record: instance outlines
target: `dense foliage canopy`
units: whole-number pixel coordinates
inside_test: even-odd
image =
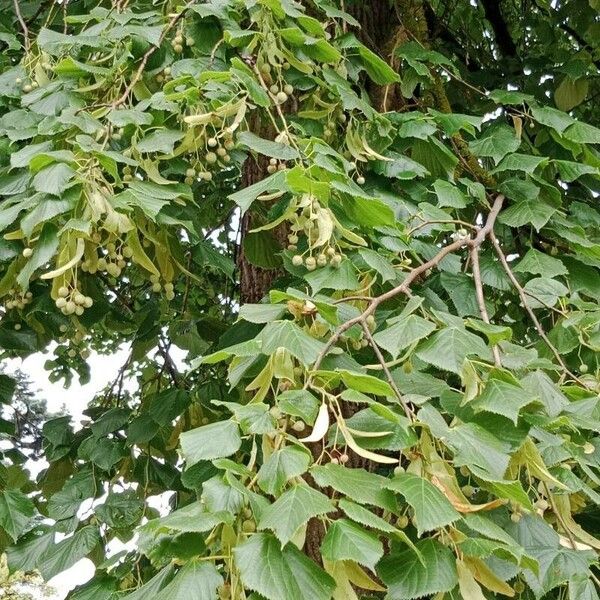
[[[125,344],[130,354],[114,380],[90,403],[83,424],[62,415],[43,426],[43,471],[33,479],[18,444],[4,450],[0,476],[0,541],[11,571],[38,572],[47,580],[87,556],[97,568],[94,578],[68,596],[74,600],[227,600],[293,600],[549,598],[597,599],[600,501],[600,132],[599,126],[600,4],[597,0],[217,0],[188,2],[139,0],[13,0],[0,6],[0,348],[5,358],[48,350],[51,381],[87,381],[89,352],[111,353]],[[11,404],[15,381],[0,374],[0,402]],[[170,514],[158,513],[156,496],[169,497]],[[175,347],[186,352],[186,368],[173,358]],[[0,428],[9,441],[15,430],[8,420]]]

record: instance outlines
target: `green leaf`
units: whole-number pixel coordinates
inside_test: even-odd
[[[478,481],[481,487],[487,490],[495,496],[506,499],[519,505],[530,511],[534,510],[533,505],[524,489],[519,481],[506,481],[500,480],[496,481],[485,478]]]
[[[52,143],[47,141],[36,144],[28,144],[21,149],[11,154],[10,159],[10,164],[12,168],[28,167],[31,160],[32,159],[39,154],[52,150]]]
[[[532,308],[537,308],[552,307],[558,302],[560,298],[568,295],[568,288],[557,280],[546,277],[539,277],[530,280],[522,287],[528,298],[528,305]]]
[[[485,411],[504,416],[511,420],[516,425],[519,415],[521,409],[536,400],[535,396],[530,394],[521,386],[516,382],[507,381],[502,375],[496,376],[493,372],[489,378],[482,393],[469,404],[477,411]]]
[[[397,503],[393,493],[385,488],[389,480],[383,477],[360,468],[348,468],[331,463],[311,468],[310,472],[318,485],[322,487],[331,487],[351,499],[362,504],[371,504],[392,512],[397,511]]]
[[[367,394],[373,394],[381,396],[393,396],[394,393],[391,387],[387,382],[370,375],[358,373],[342,369],[337,369],[335,373],[339,375],[344,384],[349,388]]]
[[[492,126],[486,131],[483,137],[469,143],[469,147],[474,154],[479,157],[491,157],[496,165],[509,153],[514,153],[519,147],[521,143],[520,139],[516,136],[515,131],[506,125]]]
[[[474,355],[484,359],[489,359],[491,353],[481,338],[461,328],[452,326],[444,328],[420,345],[416,353],[421,360],[445,370],[460,374],[464,360],[467,356]]]
[[[36,569],[41,557],[45,552],[54,547],[54,540],[55,536],[53,532],[44,533],[34,531],[29,535],[21,540],[18,544],[10,546],[6,549],[7,560],[8,566],[11,572],[17,571],[28,572]]]
[[[499,217],[500,222],[513,227],[520,227],[527,224],[532,224],[538,232],[548,221],[552,215],[556,212],[556,208],[539,199],[532,199],[530,200],[523,200],[514,204],[502,212]]]
[[[285,312],[285,306],[274,304],[245,304],[240,307],[239,314],[240,318],[253,323],[267,323],[279,319]]]
[[[443,527],[459,519],[460,515],[441,491],[426,479],[410,473],[401,473],[386,483],[386,487],[392,491],[401,493],[413,510],[415,522],[419,537],[425,532]]]
[[[400,81],[399,75],[382,59],[364,45],[359,43],[356,47],[366,70],[370,78],[376,83],[380,85],[384,85]]]
[[[433,323],[416,315],[412,314],[407,317],[399,320],[394,325],[376,333],[373,337],[377,345],[389,352],[395,360],[401,352],[401,351],[432,333],[436,328]]]
[[[244,255],[246,260],[253,265],[258,266],[264,269],[277,269],[281,267],[282,261],[280,255],[281,247],[271,232],[265,231],[259,232],[249,232],[245,235],[242,243]]]
[[[251,132],[245,131],[238,134],[238,140],[241,144],[246,146],[250,149],[260,154],[282,160],[293,160],[299,158],[298,152],[292,147],[279,142],[272,141],[261,138]]]
[[[241,440],[238,425],[231,420],[226,420],[199,427],[181,434],[180,439],[182,454],[186,462],[188,467],[202,460],[209,460],[229,456],[237,452],[241,444]]]
[[[224,511],[211,512],[207,512],[200,502],[192,502],[192,503],[169,514],[160,518],[151,520],[140,528],[140,531],[154,535],[164,532],[170,531],[194,533],[202,533],[210,531],[219,524],[228,522],[230,518],[230,514]]]
[[[562,393],[558,385],[553,382],[547,374],[540,370],[536,370],[525,377],[521,381],[522,386],[532,395],[541,400],[549,417],[557,417],[569,404],[569,399]]]
[[[383,257],[377,252],[371,249],[361,248],[358,252],[359,254],[367,264],[371,268],[377,271],[381,276],[383,283],[395,279],[397,275],[396,272],[390,262]]]
[[[299,527],[307,523],[311,518],[334,511],[334,507],[329,498],[323,494],[305,485],[297,485],[285,492],[272,504],[265,508],[257,525],[260,530],[271,529],[284,547],[289,542]]]
[[[543,275],[550,278],[560,275],[568,274],[568,270],[560,260],[549,255],[541,252],[531,247],[522,259],[513,267],[513,271],[534,274]]]
[[[316,417],[321,402],[308,390],[289,390],[284,392],[277,397],[278,405],[282,411],[293,416],[299,417],[307,423],[312,425]]]
[[[138,141],[136,147],[140,153],[153,153],[172,154],[175,144],[185,136],[184,132],[177,130],[170,130],[160,128],[162,129],[156,129]]]
[[[228,198],[240,207],[244,213],[247,210],[257,197],[264,193],[271,191],[279,191],[287,189],[285,185],[286,179],[286,172],[278,171],[270,176],[265,178],[254,184],[246,187],[228,196]]]
[[[138,589],[131,593],[123,597],[127,600],[145,600],[148,598],[155,598],[157,595],[173,577],[174,571],[174,565],[168,565],[162,569],[153,577]]]
[[[350,260],[342,260],[341,266],[337,267],[327,266],[319,268],[312,272],[308,272],[304,275],[304,279],[308,282],[315,294],[324,289],[341,290],[356,290],[360,285],[356,275],[356,271]]]
[[[495,345],[502,341],[512,339],[512,331],[510,327],[491,324],[478,319],[466,319],[465,324],[467,327],[484,334],[487,338],[490,344]]]
[[[269,600],[329,600],[336,586],[335,581],[312,561],[292,544],[288,544],[282,550],[276,538],[267,534],[254,534],[245,542],[234,549],[235,562],[244,585],[248,588],[256,591]]]
[[[71,536],[55,544],[46,550],[41,556],[37,566],[43,577],[47,580],[64,571],[89,554],[100,541],[98,529],[92,526],[87,526],[75,532],[72,536]]]
[[[450,592],[458,583],[455,558],[451,549],[432,539],[426,539],[416,544],[422,559],[411,550],[400,551],[396,548],[389,554],[381,560],[377,570],[379,576],[388,588],[387,600],[410,600],[442,593]]]
[[[600,129],[592,125],[579,121],[577,121],[564,131],[564,136],[573,142],[585,144],[600,144]]]
[[[593,582],[586,574],[578,574],[572,576],[569,581],[569,600],[599,600],[599,597]]]
[[[548,157],[543,157],[518,153],[513,153],[504,157],[498,166],[494,169],[493,173],[497,173],[509,170],[510,171],[523,171],[530,174],[534,172],[542,163],[548,163]]]
[[[460,189],[455,185],[447,181],[439,179],[433,183],[433,188],[438,200],[437,206],[441,208],[443,207],[462,208],[467,207],[467,199]]]
[[[362,448],[373,450],[379,449],[396,451],[404,449],[413,445],[418,441],[414,432],[410,427],[410,422],[403,416],[398,415],[390,410],[390,409],[374,402],[371,406],[356,413],[346,420],[346,424],[352,429],[363,432],[381,433],[382,435],[372,436],[357,436],[356,441]],[[337,435],[337,428],[334,429],[329,436]]]
[[[397,529],[385,520],[375,514],[370,510],[360,505],[343,498],[341,498],[338,503],[338,507],[343,510],[346,515],[354,521],[361,524],[380,531],[393,534],[398,533]]]
[[[195,600],[214,600],[217,596],[217,588],[223,584],[223,578],[217,569],[213,564],[206,562],[192,561],[188,562],[180,569],[172,580],[157,594],[151,597],[155,600],[189,600],[192,598]]]
[[[586,175],[599,175],[599,169],[586,164],[571,161],[561,160],[553,160],[552,162],[558,169],[560,175],[560,179],[565,182],[570,182],[574,181],[580,177]]]
[[[298,446],[291,445],[275,451],[263,464],[258,472],[257,482],[259,486],[265,493],[273,495],[278,495],[288,481],[305,473],[312,461],[311,455],[304,449]]]
[[[490,480],[501,480],[504,476],[509,464],[510,457],[509,453],[511,449],[510,444],[476,423],[464,423],[451,428],[448,437],[448,443],[454,451],[454,464],[459,467],[466,466],[480,477]]]
[[[338,519],[330,525],[321,545],[322,556],[327,560],[331,561],[352,560],[373,570],[384,553],[383,545],[375,535],[369,532],[359,525],[347,519]]]
[[[37,269],[49,263],[54,256],[58,248],[59,240],[55,224],[50,223],[46,223],[43,228],[39,238],[33,249],[33,253],[17,277],[17,282],[22,289],[27,289],[31,277]]]
[[[587,97],[589,86],[589,81],[585,78],[579,78],[574,80],[567,76],[562,79],[554,93],[554,99],[557,107],[561,110],[568,112],[580,104]]]
[[[124,127],[131,124],[138,125],[150,125],[154,119],[150,113],[135,109],[127,109],[121,108],[117,110],[113,110],[108,114],[107,118],[111,123],[117,127]]]
[[[9,536],[15,541],[21,536],[26,529],[35,511],[34,503],[24,494],[18,490],[14,489],[6,489],[0,493],[0,525]]]
[[[262,345],[262,353],[269,355],[274,354],[278,348],[283,348],[289,352],[305,365],[310,365],[315,362],[320,353],[326,345],[314,338],[307,333],[292,321],[275,321],[268,324],[259,335]]]
[[[72,167],[64,163],[54,163],[40,170],[34,177],[32,182],[33,186],[37,191],[59,196],[69,187],[69,183],[76,172]]]
[[[537,107],[533,106],[531,109],[531,113],[534,119],[541,124],[552,128],[560,134],[571,125],[574,123],[574,119],[564,112],[550,107]]]

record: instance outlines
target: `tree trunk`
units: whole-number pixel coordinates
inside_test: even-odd
[[[363,43],[383,58],[395,69],[399,68],[400,62],[394,52],[401,44],[414,39],[421,41],[427,39],[427,23],[424,16],[422,0],[399,0],[392,2],[385,0],[372,0],[372,2],[360,1],[347,8],[362,26],[356,33]],[[255,266],[248,261],[243,249],[243,241],[253,226],[253,215],[249,212],[243,217],[241,234],[242,240],[238,262],[240,274],[240,297],[242,303],[255,303],[260,301],[268,292],[274,280],[279,274],[279,270],[268,270]],[[397,84],[382,86],[367,82],[367,91],[374,107],[379,111],[397,110],[406,104]],[[325,533],[325,528],[319,519],[312,519],[308,522],[304,552],[315,562],[322,564],[320,547]],[[249,158],[243,167],[242,186],[246,187],[266,178],[268,161],[261,156],[257,162]],[[351,452],[349,466],[371,469],[369,462]],[[285,245],[286,229],[275,230],[275,234],[283,249]],[[357,408],[353,406],[343,406],[343,411],[349,416]],[[256,132],[268,138],[264,131]]]
[[[240,277],[240,300],[242,304],[249,303],[258,303],[269,290],[273,281],[277,276],[279,272],[275,270],[264,269],[253,264],[248,260],[244,251],[244,242],[249,231],[256,226],[253,221],[257,220],[249,210],[242,218],[241,229],[241,240],[238,258],[238,265]],[[266,178],[268,161],[265,157],[259,156],[256,160],[250,157],[244,162],[240,187],[245,188]]]

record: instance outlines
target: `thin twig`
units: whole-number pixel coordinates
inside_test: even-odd
[[[410,271],[402,283],[383,294],[370,300],[369,306],[359,315],[345,322],[334,332],[317,357],[312,370],[317,371],[326,356],[344,333],[355,325],[365,323],[368,316],[373,314],[380,304],[400,294],[410,295],[410,288],[414,281],[430,269],[437,267],[446,256],[465,247],[480,246],[492,231],[495,222],[504,201],[504,195],[497,195],[484,226],[479,229],[474,238],[457,240],[441,249],[433,258]],[[306,380],[304,388],[309,388],[311,381],[311,375]]]
[[[556,359],[559,364],[569,376],[577,382],[581,383],[579,379],[568,369],[556,347],[552,343],[546,334],[544,329],[528,303],[525,291],[516,278],[510,266],[497,238],[494,233],[490,230],[489,237],[504,269],[513,286],[516,290],[520,298],[522,304],[534,325],[540,337],[546,344]]]
[[[136,72],[130,82],[121,96],[111,104],[113,109],[125,103],[136,84],[138,83],[142,76],[149,59],[160,46],[169,32],[173,29],[178,22],[184,15],[190,7],[194,4],[194,0],[190,0],[180,12],[172,16],[166,27],[161,34],[157,45],[149,48],[142,57],[142,60]]]
[[[362,325],[364,334],[372,348],[380,364],[389,384],[401,405],[407,417],[411,420],[414,418],[414,413],[404,399],[394,380],[383,356],[372,335],[367,323],[363,322]]]
[[[461,220],[445,219],[438,219],[434,220],[427,220],[412,228],[408,231],[406,235],[411,236],[417,231],[423,228],[433,224],[455,224],[470,228],[475,230],[478,229],[477,226]]]
[[[21,12],[20,7],[19,0],[13,0],[14,10],[22,30],[24,39],[24,48],[26,53],[29,52],[30,47],[29,32],[27,24],[24,19]]]
[[[481,317],[485,323],[490,324],[490,321],[485,301],[480,269],[479,254],[479,246],[473,246],[470,251],[471,265],[475,287],[477,301]],[[501,366],[501,360],[499,350],[497,345],[493,343],[492,350],[496,366]]]

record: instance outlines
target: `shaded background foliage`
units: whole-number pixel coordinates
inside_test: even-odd
[[[87,556],[96,566],[96,576],[70,598],[323,598],[597,598],[599,323],[600,212],[598,208],[598,2],[464,1],[301,2],[290,0],[220,0],[180,3],[117,2],[3,3],[1,15],[0,134],[0,295],[4,303],[0,326],[0,347],[7,358],[50,349],[50,379],[86,382],[89,352],[111,353],[126,343],[131,351],[116,380],[89,403],[86,422],[75,425],[67,415],[45,420],[42,433],[45,470],[30,479],[19,444],[5,452],[0,507],[3,546],[11,571],[39,571],[46,580]],[[1,376],[0,401],[18,403],[13,381]],[[152,507],[152,497],[168,493],[173,512],[163,517]],[[184,370],[173,357],[174,346],[188,352]],[[127,544],[121,553],[110,552],[116,540]]]

